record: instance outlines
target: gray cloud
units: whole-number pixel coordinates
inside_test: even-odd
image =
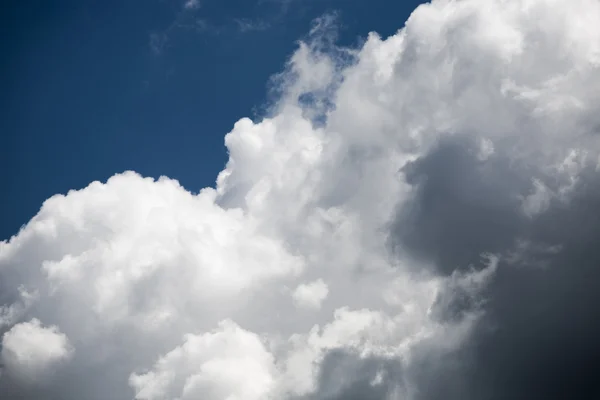
[[[599,188],[600,175],[592,173],[580,182],[569,205],[556,204],[528,225],[528,242],[539,246],[537,251],[525,250],[518,260],[502,263],[495,278],[485,292],[485,315],[467,346],[452,356],[454,364],[449,363],[447,369],[440,371],[441,381],[435,376],[430,378],[432,382],[441,382],[441,388],[422,396],[427,399],[495,399],[570,398],[593,399],[600,395],[597,383],[597,364],[600,360],[600,311],[597,306],[600,302],[600,251],[596,243],[600,235],[600,194]],[[450,382],[462,380],[465,386],[459,391],[452,391]],[[561,245],[561,251],[538,251]]]
[[[482,253],[495,253],[505,251],[514,245],[527,221],[520,209],[520,197],[532,190],[531,173],[524,174],[512,165],[509,158],[496,152],[484,161],[478,159],[478,148],[470,137],[457,136],[444,139],[428,154],[406,165],[402,170],[405,180],[416,189],[408,203],[402,203],[394,222],[390,236],[391,244],[397,251],[405,251],[417,259],[432,262],[438,271],[447,274],[459,268],[467,268],[478,261]]]
[[[323,363],[319,378],[319,386],[317,393],[307,397],[307,400],[360,400],[364,399],[383,400],[387,398],[401,385],[395,380],[400,380],[403,374],[402,367],[397,360],[373,357],[365,359],[351,353],[338,350],[327,353]]]
[[[409,398],[424,400],[486,400],[548,398],[569,398],[596,399],[599,395],[596,367],[600,359],[600,246],[600,174],[593,168],[587,168],[581,173],[568,201],[554,199],[545,211],[533,217],[525,215],[519,200],[532,192],[531,173],[509,163],[507,157],[498,153],[485,161],[477,160],[474,144],[461,136],[444,140],[429,153],[402,169],[407,181],[417,188],[415,194],[399,212],[389,238],[396,250],[406,252],[445,275],[482,267],[481,255],[489,252],[501,255],[497,271],[486,288],[475,296],[451,286],[440,292],[434,308],[436,317],[443,321],[452,320],[466,312],[478,312],[482,315],[467,342],[456,350],[447,352],[432,351],[426,346],[419,347],[409,368],[402,368],[398,359],[362,358],[332,352],[323,364],[318,399],[397,399],[398,390],[409,390],[408,381],[416,389]],[[385,371],[378,386],[371,385],[371,381],[378,371]]]

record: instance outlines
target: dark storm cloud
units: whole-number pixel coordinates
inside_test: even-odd
[[[600,391],[597,383],[600,354],[600,192],[600,175],[592,168],[583,172],[570,201],[553,200],[548,210],[532,218],[524,217],[516,200],[531,191],[525,179],[529,174],[511,168],[506,160],[497,155],[489,161],[479,162],[463,141],[445,143],[405,170],[407,180],[419,186],[409,218],[401,213],[393,236],[399,246],[435,264],[439,271],[446,274],[474,263],[481,253],[496,252],[503,255],[495,277],[482,296],[484,314],[467,346],[450,356],[438,368],[427,368],[421,378],[422,399],[503,399],[598,398]],[[461,293],[455,293],[452,301],[446,303],[445,313],[457,313],[457,308],[469,308],[472,303],[462,301]]]
[[[526,195],[531,188],[531,181],[512,166],[508,158],[494,153],[488,160],[479,160],[476,142],[465,136],[455,136],[444,140],[428,154],[406,165],[402,171],[407,182],[416,188],[415,194],[408,204],[403,204],[392,227],[391,242],[397,251],[406,252],[417,259],[433,262],[438,271],[447,274],[458,268],[465,268],[478,261],[482,253],[493,253],[505,250],[513,245],[526,219],[519,209],[521,195]]]
[[[487,301],[484,316],[467,347],[453,355],[455,365],[439,372],[439,377],[430,376],[428,380],[444,388],[424,394],[424,399],[542,399],[565,398],[596,399],[600,396],[598,381],[600,357],[600,249],[598,245],[600,238],[600,177],[594,172],[582,179],[575,196],[568,205],[557,203],[529,225],[528,242],[537,244],[538,250],[523,254],[518,261],[501,263],[496,276],[485,293]],[[446,383],[453,380],[462,380],[465,384],[461,391],[451,391]],[[557,245],[561,246],[560,252],[555,249]],[[538,251],[545,247],[547,252]]]
[[[468,340],[459,350],[448,353],[429,352],[426,345],[422,345],[408,371],[400,369],[397,362],[374,359],[354,359],[355,364],[349,363],[347,355],[331,354],[324,366],[320,388],[339,388],[340,376],[344,376],[345,386],[334,395],[323,394],[317,399],[391,399],[392,388],[407,390],[404,381],[415,382],[415,398],[422,400],[516,400],[568,398],[600,399],[600,288],[600,174],[593,167],[583,171],[568,201],[553,199],[547,210],[530,218],[522,212],[522,199],[533,192],[530,172],[512,163],[499,151],[484,162],[478,158],[475,144],[465,137],[454,137],[442,142],[428,154],[402,169],[406,180],[418,190],[409,205],[400,209],[390,237],[394,250],[410,254],[415,259],[433,266],[435,273],[446,275],[472,268],[479,269],[486,265],[481,254],[496,253],[500,259],[495,275],[486,289],[475,298],[460,288],[448,287],[440,292],[434,312],[439,321],[457,320],[471,311],[480,311],[482,316]],[[388,370],[379,386],[372,386],[367,378],[378,370]]]

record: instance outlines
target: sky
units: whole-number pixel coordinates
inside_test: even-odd
[[[12,39],[0,43],[3,59],[0,129],[4,138],[1,160],[3,173],[0,184],[5,188],[0,209],[0,237],[7,239],[38,211],[43,201],[54,194],[85,187],[91,181],[104,180],[116,173],[132,169],[153,178],[165,175],[178,180],[189,190],[196,191],[206,186],[214,186],[215,177],[227,160],[223,138],[240,116],[260,116],[268,102],[269,77],[281,70],[296,47],[297,41],[307,34],[312,20],[325,13],[338,13],[341,21],[340,38],[341,43],[353,43],[365,38],[371,30],[387,36],[399,29],[418,2],[320,0],[316,1],[243,0],[205,1],[192,8],[179,0],[162,0],[113,2],[69,0],[55,1],[14,2],[1,13],[3,35]],[[383,8],[393,11],[387,14],[376,10]]]
[[[292,0],[284,2],[244,2],[245,9],[221,2],[166,1],[122,4],[118,10],[99,3],[65,3],[53,10],[44,2],[10,9],[2,51],[12,55],[4,65],[2,131],[8,135],[3,151],[2,229],[8,231],[0,243],[0,397],[28,400],[130,399],[141,400],[460,400],[600,399],[596,367],[600,361],[600,138],[600,3],[596,0],[435,0],[426,4]]]

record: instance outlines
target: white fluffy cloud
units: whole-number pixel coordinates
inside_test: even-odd
[[[319,396],[323,362],[333,350],[351,351],[360,358],[377,357],[397,360],[408,370],[417,351],[441,352],[460,346],[477,320],[477,312],[443,322],[434,316],[442,292],[459,289],[474,297],[496,268],[493,262],[485,274],[437,276],[401,251],[390,253],[389,232],[396,215],[407,210],[418,189],[403,177],[403,168],[428,153],[444,138],[465,137],[478,140],[477,158],[482,166],[492,165],[497,153],[509,158],[529,185],[519,194],[524,214],[542,214],[552,198],[568,201],[571,188],[583,169],[598,162],[598,143],[593,133],[600,124],[600,3],[594,0],[437,0],[417,8],[401,31],[385,40],[372,33],[360,49],[337,49],[321,36],[326,19],[312,32],[313,42],[301,45],[281,79],[283,93],[269,117],[259,121],[240,119],[225,139],[230,157],[215,186],[193,195],[169,178],[154,180],[129,172],[47,200],[37,215],[14,237],[0,244],[0,323],[5,384],[12,375],[43,371],[60,361],[63,371],[46,390],[63,399],[106,399],[100,388],[111,387],[112,398],[241,400],[289,398],[306,395]],[[415,396],[411,382],[401,381],[405,396]],[[314,101],[299,100],[299,96],[309,94]]]
[[[17,379],[23,380],[30,384],[35,381],[46,378],[57,365],[64,361],[69,359],[73,351],[68,339],[56,326],[44,327],[38,319],[16,324],[2,336],[2,350],[0,354],[0,358],[10,373],[14,374]]]
[[[170,398],[191,399],[203,398],[209,400],[227,399],[236,400],[257,400],[265,398],[274,385],[276,378],[276,370],[272,356],[256,334],[244,330],[231,321],[225,320],[220,323],[216,331],[198,335],[186,335],[183,345],[179,346],[158,360],[151,371],[141,375],[133,374],[129,381],[136,391],[136,398],[146,400]]]

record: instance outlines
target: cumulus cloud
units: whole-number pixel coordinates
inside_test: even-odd
[[[133,374],[129,381],[136,391],[136,398],[147,400],[170,398],[185,399],[203,398],[208,400],[229,399],[240,399],[257,400],[262,399],[268,394],[275,382],[276,370],[273,357],[256,334],[244,330],[231,321],[225,320],[219,323],[218,331],[197,335],[186,335],[184,344],[171,351],[156,362],[154,369],[141,375]]]
[[[56,326],[45,327],[35,318],[30,321],[16,324],[2,336],[2,347],[0,358],[7,369],[16,378],[31,383],[37,380],[44,379],[59,363],[68,359],[73,351],[68,339],[65,335],[60,332]]]
[[[372,33],[359,49],[337,48],[330,18],[320,19],[275,81],[280,96],[263,120],[240,119],[225,137],[230,159],[213,187],[193,194],[168,177],[154,180],[128,172],[46,200],[40,211],[17,235],[0,244],[0,320],[3,368],[0,389],[16,398],[114,399],[331,399],[523,399],[573,396],[593,398],[598,389],[591,368],[600,357],[598,296],[600,220],[598,114],[600,86],[600,3],[594,0],[437,0],[416,9],[399,33],[384,39]],[[27,372],[53,370],[52,379],[28,384],[15,378]]]

